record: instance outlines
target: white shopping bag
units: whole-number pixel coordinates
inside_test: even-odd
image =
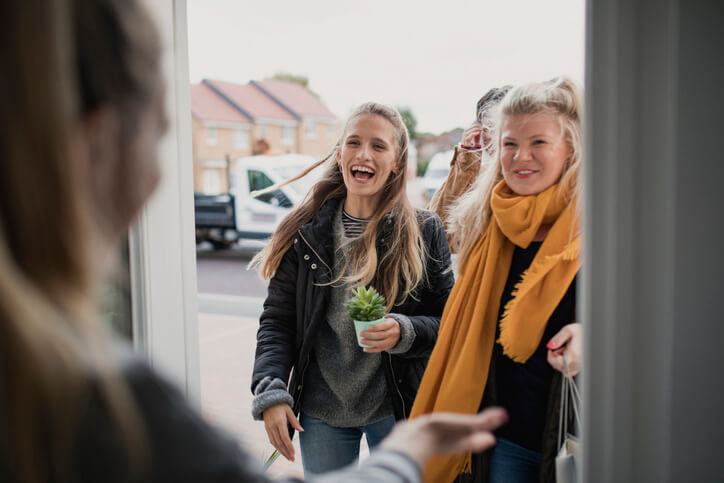
[[[574,380],[569,374],[567,363],[564,355],[563,359],[564,367],[564,374],[562,386],[561,405],[559,417],[559,430],[558,443],[559,451],[555,460],[556,472],[556,483],[578,483],[580,480],[580,469],[579,465],[580,457],[580,441],[576,436],[568,432],[567,422],[572,411],[577,425],[581,428],[580,418],[578,409],[580,405],[580,396]]]

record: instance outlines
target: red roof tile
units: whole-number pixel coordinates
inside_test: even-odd
[[[300,117],[310,116],[309,117],[325,118],[336,120],[337,118],[323,103],[318,97],[305,87],[296,83],[274,79],[266,79],[255,83]]]
[[[191,84],[191,109],[194,116],[204,121],[230,122],[237,123],[250,124],[250,120],[207,86],[203,84]]]
[[[266,119],[296,121],[295,117],[269,97],[249,83],[244,85],[221,81],[206,80],[206,82],[215,87],[243,110],[255,119]]]

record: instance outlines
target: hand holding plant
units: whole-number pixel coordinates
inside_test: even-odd
[[[354,296],[345,304],[348,310],[348,315],[354,322],[357,335],[358,343],[368,353],[376,353],[393,348],[400,339],[400,325],[395,319],[385,316],[385,309],[384,298],[372,287],[367,288],[359,287],[353,291]]]

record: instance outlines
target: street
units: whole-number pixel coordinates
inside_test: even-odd
[[[256,271],[246,269],[256,249],[236,247],[232,249],[216,251],[206,247],[199,247],[197,251],[197,277],[199,313],[209,313],[258,318],[267,289],[267,282],[260,279]]]

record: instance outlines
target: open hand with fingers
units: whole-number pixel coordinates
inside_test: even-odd
[[[416,461],[422,467],[431,456],[440,454],[474,452],[479,452],[494,446],[496,440],[492,432],[508,420],[507,413],[502,408],[488,408],[481,412],[473,415],[441,412],[428,414],[404,422],[398,423],[388,437],[381,443],[381,447],[398,451],[406,454]]]

